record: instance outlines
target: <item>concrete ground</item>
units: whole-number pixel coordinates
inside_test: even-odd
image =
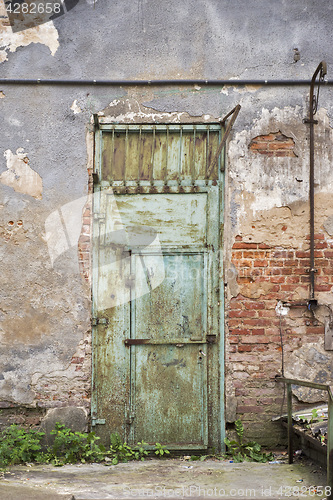
[[[296,464],[278,463],[259,464],[255,463],[232,463],[226,460],[189,461],[179,458],[164,460],[147,460],[143,462],[133,462],[111,466],[100,464],[67,465],[62,467],[56,467],[49,465],[35,465],[15,466],[8,469],[0,480],[0,500],[93,500],[149,498],[154,499],[199,499],[214,498],[233,499],[244,498],[261,499],[312,498],[321,499],[325,497],[325,472],[317,465],[308,460],[300,461]]]

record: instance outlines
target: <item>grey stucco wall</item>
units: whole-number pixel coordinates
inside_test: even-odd
[[[81,0],[75,8],[53,22],[58,33],[59,46],[53,57],[45,48],[35,45],[10,55],[10,64],[2,66],[5,76],[30,77],[34,75],[42,77],[64,77],[129,78],[187,76],[210,78],[277,78],[308,77],[308,65],[319,59],[326,59],[330,64],[332,39],[331,26],[332,7],[328,2],[320,8],[315,0],[266,2],[251,0],[245,4],[242,0],[232,2],[215,0],[186,0],[180,3],[175,0],[161,3],[148,0],[139,0],[131,2],[96,0],[95,5],[85,0]],[[292,50],[296,47],[300,50],[301,58],[299,64],[293,65]]]

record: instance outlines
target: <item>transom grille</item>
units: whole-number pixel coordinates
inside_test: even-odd
[[[147,186],[180,185],[189,186],[202,183],[215,184],[219,177],[220,159],[211,169],[210,165],[219,145],[221,134],[221,124],[204,125],[122,125],[101,125],[98,132],[100,144],[99,149],[101,170],[99,174],[100,179],[114,186],[131,186],[140,185]]]

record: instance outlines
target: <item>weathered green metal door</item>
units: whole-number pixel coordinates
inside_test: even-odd
[[[157,441],[162,442],[172,449],[204,449],[212,445],[218,446],[221,438],[222,411],[221,354],[219,323],[219,250],[220,184],[216,167],[211,179],[198,179],[203,163],[206,171],[200,177],[206,177],[210,159],[217,148],[220,128],[215,126],[193,134],[193,127],[184,131],[179,126],[174,134],[166,127],[160,129],[158,135],[152,126],[143,130],[115,129],[108,137],[105,131],[99,131],[99,148],[102,152],[100,181],[95,190],[94,201],[94,260],[93,303],[94,310],[93,355],[94,367],[92,421],[100,435],[106,438],[108,433],[117,431],[131,444],[143,440],[152,445]],[[131,184],[125,184],[133,171],[133,162],[144,163],[140,148],[145,152],[150,143],[149,165],[145,167],[150,178],[142,185],[141,177]],[[192,156],[192,162],[188,167],[196,178],[184,184],[187,155]],[[156,171],[163,170],[164,182],[158,185]],[[170,172],[178,170],[177,182],[170,183]],[[119,165],[121,148],[123,152],[122,169]],[[118,178],[111,177],[118,168]]]

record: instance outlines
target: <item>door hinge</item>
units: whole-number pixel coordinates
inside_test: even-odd
[[[130,288],[134,286],[135,284],[135,280],[136,278],[134,274],[130,274],[126,279],[125,282],[125,286],[128,288]]]
[[[134,420],[134,416],[132,415],[131,415],[127,417],[126,421],[126,425],[132,425]]]
[[[99,425],[105,425],[106,422],[105,419],[102,419],[92,418],[91,424],[92,426]]]
[[[92,326],[96,326],[100,324],[107,325],[109,324],[109,320],[106,318],[93,317],[92,320]]]

